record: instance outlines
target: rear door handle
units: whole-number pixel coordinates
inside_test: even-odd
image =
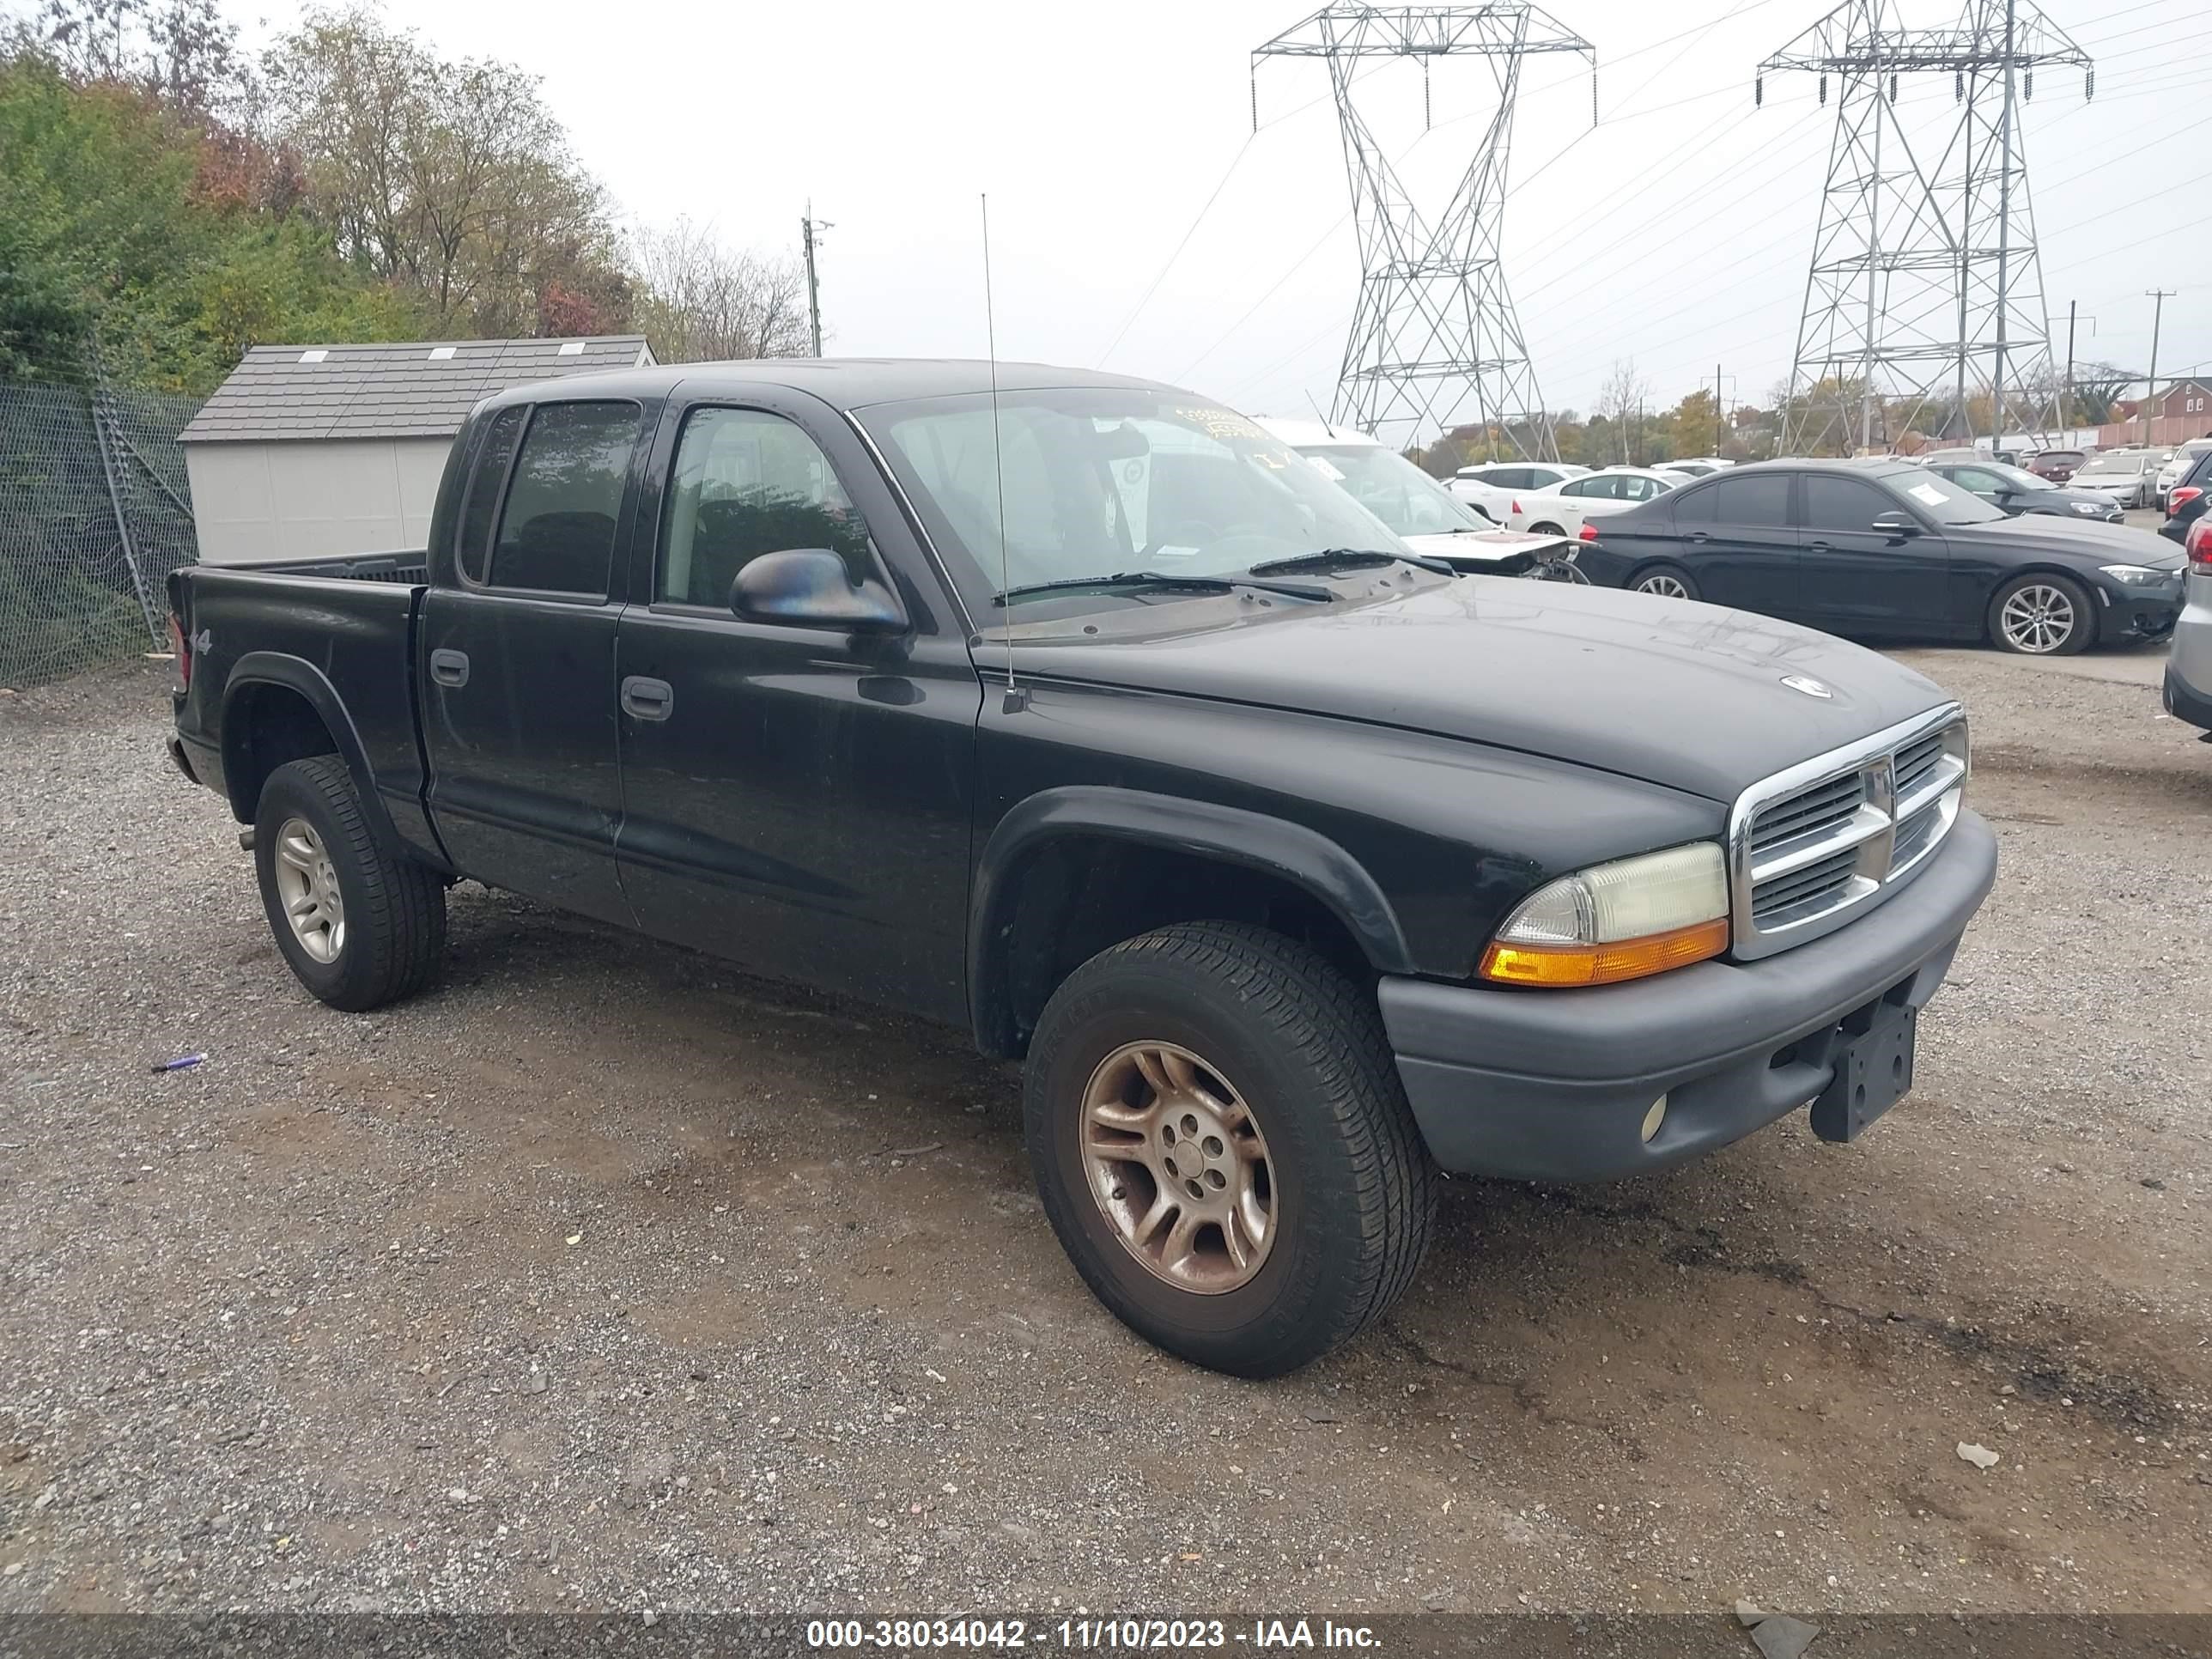
[[[673,709],[673,688],[666,682],[658,679],[634,676],[626,678],[621,682],[619,701],[623,712],[640,720],[659,720],[667,719]]]
[[[1707,532],[1689,532],[1686,538],[1690,544],[1701,544],[1710,542],[1711,538]]]
[[[465,686],[469,678],[470,660],[466,653],[458,650],[441,648],[432,651],[429,659],[431,678],[439,684],[454,688]]]
[[[1824,540],[1814,540],[1805,544],[1809,550],[1819,550],[1823,551],[1831,550],[1831,544]]]

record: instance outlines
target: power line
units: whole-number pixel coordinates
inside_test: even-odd
[[[1155,295],[1201,224],[1251,147],[1255,132],[1247,136],[1199,211],[1144,292],[1093,364],[1093,368],[1102,368]]]

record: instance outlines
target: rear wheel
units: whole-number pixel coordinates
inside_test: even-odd
[[[337,757],[319,756],[286,763],[272,773],[264,787],[255,819],[255,860],[264,908],[276,942],[297,977],[319,1000],[341,1009],[363,1012],[411,994],[432,982],[441,964],[446,936],[445,885],[435,872],[387,851],[372,830],[351,775]]]
[[[1699,597],[1697,583],[1686,569],[1674,564],[1659,564],[1647,567],[1638,572],[1629,585],[1632,590],[1666,598],[1694,600]]]
[[[2073,579],[2051,573],[2035,572],[2014,578],[1999,586],[1990,603],[1987,625],[1991,639],[2000,648],[2025,654],[2068,655],[2078,653],[2094,641],[2096,629],[2095,614],[2087,591]]]
[[[1561,526],[1553,522],[1545,521],[1534,524],[1529,527],[1529,533],[1536,534],[1563,535],[1566,533]]]
[[[1192,1363],[1249,1377],[1279,1376],[1317,1357],[1377,1319],[1409,1283],[1426,1247],[1438,1179],[1416,1130],[1371,999],[1312,951],[1276,933],[1237,923],[1170,927],[1112,947],[1076,969],[1046,1006],[1031,1046],[1025,1082],[1025,1135],[1045,1211],[1074,1265],[1101,1302],[1141,1336]]]

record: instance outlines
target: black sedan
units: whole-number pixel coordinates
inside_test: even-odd
[[[1972,464],[1937,463],[1926,468],[2011,515],[2041,514],[2118,524],[2124,523],[2124,513],[2115,497],[2097,491],[2054,483],[2027,471],[2002,463],[1983,461]]]
[[[1785,460],[1732,469],[1602,520],[1601,538],[1586,542],[1579,566],[1595,582],[1755,611],[1846,635],[1993,642],[2002,649],[2036,654],[2072,654],[2100,641],[2162,638],[2172,630],[2182,604],[2183,556],[2144,532],[2085,519],[2014,516],[1919,465]]]
[[[2198,456],[2169,492],[2165,505],[2167,516],[2159,532],[2178,544],[2185,544],[2191,526],[2212,507],[2212,451]]]

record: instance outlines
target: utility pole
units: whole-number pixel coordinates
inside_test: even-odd
[[[1725,442],[1725,426],[1722,402],[1722,366],[1717,362],[1715,387],[1716,434],[1714,457],[1718,459]]]
[[[2157,356],[2162,313],[2162,298],[2173,296],[2176,291],[2155,289],[2146,291],[2146,296],[2154,298],[2154,331],[2146,395],[2143,404],[2143,441],[2146,447],[2152,444],[2153,415],[2155,401]]]
[[[808,300],[811,352],[817,358],[823,355],[816,258],[817,242],[821,232],[832,228],[828,222],[813,221],[810,199],[801,222]]]
[[[2062,441],[2066,441],[2072,428],[2072,380],[2075,356],[2075,341],[2077,307],[2078,301],[2069,301],[2067,356],[2063,387],[2060,421]]]

